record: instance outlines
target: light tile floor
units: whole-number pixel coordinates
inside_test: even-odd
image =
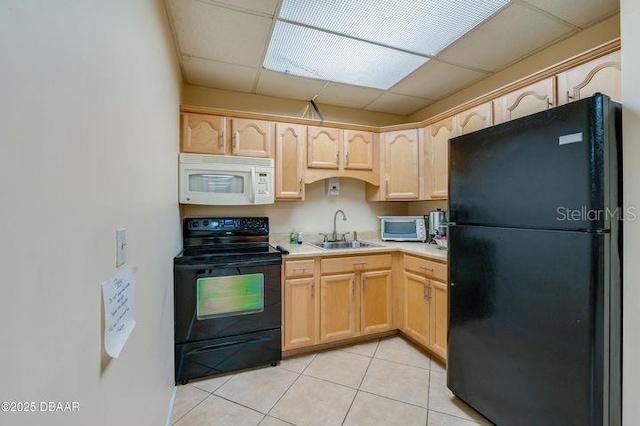
[[[389,338],[286,359],[278,367],[268,367],[197,381],[178,387],[171,424],[178,426],[256,426],[280,426],[284,425],[311,426],[386,426],[470,426],[490,423],[446,389],[445,367],[398,335]]]

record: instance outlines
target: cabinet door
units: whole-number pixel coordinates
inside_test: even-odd
[[[357,336],[359,328],[357,312],[359,312],[358,296],[359,292],[356,291],[356,275],[352,273],[332,276],[322,276],[321,281],[320,322],[320,338],[321,342],[327,342]]]
[[[428,292],[429,296],[430,310],[430,321],[429,342],[428,347],[436,354],[446,359],[447,349],[448,317],[448,302],[447,298],[448,288],[446,284],[434,280],[430,281],[431,287]]]
[[[284,306],[283,343],[284,349],[290,349],[312,345],[316,343],[318,338],[317,317],[317,302],[315,280],[314,278],[302,278],[285,280]]]
[[[344,169],[351,170],[373,170],[373,133],[371,132],[348,130],[344,130]]]
[[[262,157],[273,158],[272,129],[272,123],[268,121],[231,118],[232,142],[232,147],[231,154],[239,156]]]
[[[425,198],[432,199],[446,199],[448,196],[448,151],[449,139],[455,136],[454,118],[450,117],[434,124],[424,129],[425,145],[425,159],[423,172],[425,185]]]
[[[364,272],[361,275],[361,330],[362,334],[367,334],[385,331],[392,329],[392,316],[391,271]]]
[[[340,147],[342,144],[342,131],[338,129],[310,126],[308,128],[307,147],[308,153],[307,168],[338,169],[340,164]]]
[[[181,151],[188,153],[217,154],[226,154],[226,120],[224,117],[202,114],[182,113],[182,126]]]
[[[300,200],[304,199],[304,184],[303,179],[304,167],[303,163],[304,159],[304,150],[306,143],[306,126],[283,123],[276,123],[276,135],[275,146],[276,150],[275,167],[275,178],[276,190],[275,195],[276,199],[295,199]]]
[[[457,130],[457,135],[461,135],[486,128],[493,125],[493,109],[492,102],[488,102],[477,106],[461,113],[456,116]]]
[[[496,122],[499,123],[508,121],[539,112],[552,107],[555,105],[555,78],[551,77],[510,93],[494,101],[496,109]]]
[[[419,138],[417,128],[408,130],[389,132],[384,135],[384,166],[385,178],[383,183],[384,187],[384,195],[386,200],[406,200],[419,198]]]
[[[617,102],[621,102],[621,62],[620,50],[576,67],[558,75],[558,87],[559,101],[562,104],[592,96],[594,93],[599,92],[608,95],[613,100]]]
[[[423,277],[404,271],[404,331],[420,343],[424,345],[428,345],[429,339],[429,330],[428,323],[430,319],[429,304],[427,298],[427,294],[429,286],[429,280]]]

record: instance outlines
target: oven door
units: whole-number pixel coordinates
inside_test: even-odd
[[[237,335],[278,328],[281,326],[281,259],[261,262],[236,263],[232,265],[174,265],[175,333],[175,344]]]

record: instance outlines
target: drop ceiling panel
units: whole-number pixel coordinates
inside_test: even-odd
[[[316,100],[319,104],[320,103],[353,108],[362,109],[373,100],[385,92],[379,89],[367,88],[339,83],[329,83],[325,89],[320,94]]]
[[[548,44],[569,34],[573,29],[546,15],[519,4],[514,3],[486,23],[464,37],[442,52],[439,56],[443,60],[463,66],[490,71],[495,71],[516,60]]]
[[[619,0],[581,0],[578,2],[565,0],[561,1],[557,0],[526,0],[526,2],[563,19],[579,27],[585,27],[618,11],[619,11]]]
[[[173,26],[181,53],[202,58],[241,65],[259,67],[261,63],[263,52],[266,46],[272,20],[268,18],[240,12],[194,0],[169,0],[168,4],[172,18]]]
[[[259,12],[273,16],[275,13],[276,7],[278,3],[278,0],[202,0],[211,3],[221,3],[226,4],[236,9],[241,9]]]
[[[488,74],[444,63],[437,60],[432,60],[422,66],[390,89],[394,93],[421,97],[431,99],[439,99],[475,81],[487,76]]]
[[[320,80],[306,78],[275,72],[264,69],[261,73],[256,92],[260,94],[293,99],[306,100],[310,100],[321,90],[325,83],[324,81]]]
[[[395,94],[386,92],[382,95],[366,106],[365,110],[402,115],[409,115],[432,103],[432,101],[425,99]]]
[[[259,69],[194,58],[183,58],[182,63],[187,83],[195,85],[244,92],[251,92]]]

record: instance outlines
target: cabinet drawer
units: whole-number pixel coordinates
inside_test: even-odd
[[[411,271],[427,277],[435,279],[443,282],[447,282],[447,265],[445,264],[432,261],[408,255],[404,255],[404,268]]]
[[[285,276],[286,278],[295,277],[310,276],[314,274],[315,270],[315,263],[314,259],[306,259],[302,260],[294,260],[286,261],[284,265]]]
[[[351,257],[333,258],[321,259],[321,274],[329,274],[349,272],[356,272],[364,270],[387,269],[391,267],[391,254],[384,254],[380,255],[356,256]]]

